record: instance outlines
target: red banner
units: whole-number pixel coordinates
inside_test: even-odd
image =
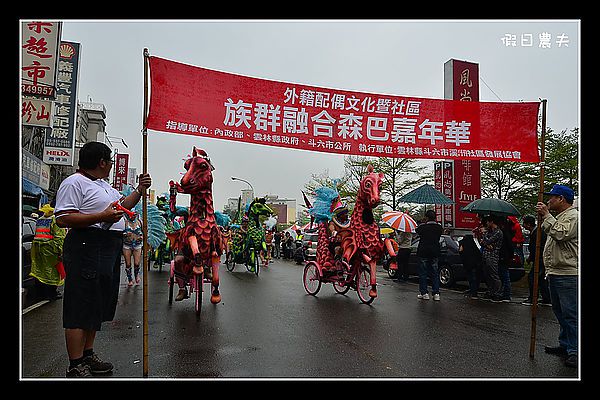
[[[434,159],[438,158],[532,162],[539,162],[537,135],[539,102],[503,103],[444,100],[357,92],[260,79],[192,66],[156,57],[150,57],[151,92],[147,123],[147,129],[165,132],[304,150],[365,156]]]

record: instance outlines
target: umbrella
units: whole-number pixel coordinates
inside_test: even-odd
[[[407,203],[428,204],[453,204],[453,201],[447,197],[441,192],[436,189],[432,186],[428,184],[424,184],[401,197],[399,201]]]
[[[483,199],[478,199],[470,203],[461,209],[462,211],[479,214],[488,214],[502,216],[519,216],[521,215],[514,205],[504,200],[495,198],[481,198]]]
[[[382,234],[387,234],[392,233],[395,231],[391,228],[386,227],[382,228],[380,230],[381,235]]]
[[[383,214],[382,217],[382,221],[392,228],[403,232],[407,232],[414,233],[416,229],[417,224],[412,217],[407,214],[403,212],[395,211],[391,211]]]
[[[317,224],[313,222],[310,222],[300,227],[300,230],[304,232],[305,231],[312,228],[316,228],[318,226]]]

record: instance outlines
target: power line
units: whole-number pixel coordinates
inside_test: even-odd
[[[480,76],[481,81],[485,84],[485,86],[499,99],[497,100],[503,101],[491,88],[485,81],[481,75]]]

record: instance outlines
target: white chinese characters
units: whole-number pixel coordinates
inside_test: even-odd
[[[509,33],[504,34],[500,39],[503,45],[508,48],[515,47],[536,47],[540,49],[550,49],[554,46],[558,48],[564,48],[569,47],[570,40],[567,34],[563,33],[555,35],[546,31],[535,34],[531,33],[522,33],[518,35],[517,34]]]

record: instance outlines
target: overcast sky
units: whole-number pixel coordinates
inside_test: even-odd
[[[362,92],[443,99],[443,64],[451,58],[478,63],[480,74],[480,101],[537,101],[540,97],[548,100],[547,126],[556,131],[580,127],[580,20],[291,20],[65,20],[61,39],[81,43],[78,100],[105,104],[107,135],[125,138],[127,149],[113,141],[119,152],[130,152],[130,166],[142,171],[143,48],[148,48],[151,55],[193,65],[265,79]],[[234,175],[252,183],[256,195],[272,194],[281,197],[302,199],[301,190],[313,175],[327,171],[331,177],[340,177],[343,171],[343,156],[249,144],[149,131],[148,149],[149,171],[153,179],[153,188],[159,193],[168,191],[168,180],[180,180],[184,161],[194,145],[206,150],[215,166],[213,192],[216,209],[221,209],[229,197],[237,197],[248,185],[243,182],[230,180]],[[550,48],[539,48],[539,34],[551,34]],[[505,35],[516,35],[516,46],[505,46]],[[520,40],[529,38],[531,33],[532,47],[523,46]],[[181,195],[181,203],[189,204],[188,195]],[[433,160],[421,161],[432,168]]]

